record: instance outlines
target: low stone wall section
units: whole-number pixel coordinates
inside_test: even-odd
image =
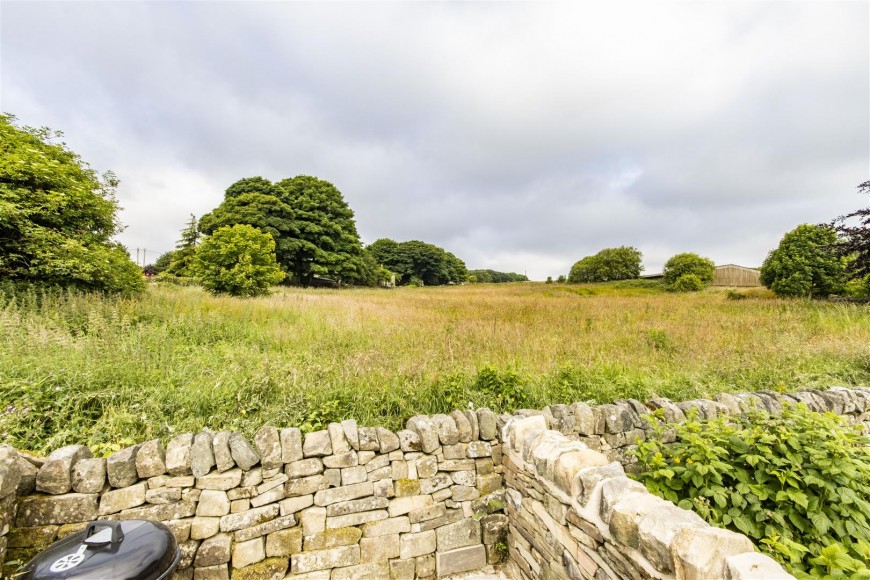
[[[710,526],[697,515],[649,493],[643,485],[626,477],[621,464],[556,431],[548,430],[544,415],[512,418],[504,428],[503,443],[508,523],[509,577],[526,578],[617,580],[647,578],[701,580],[772,580],[793,579],[774,560],[755,552],[751,540],[740,534]]]
[[[165,450],[158,439],[124,449],[106,458],[95,458],[88,447],[77,445],[60,448],[43,459],[0,446],[0,562],[5,558],[7,574],[57,539],[81,530],[92,520],[148,519],[165,523],[177,539],[182,556],[174,578],[200,580],[294,578],[426,578],[476,570],[498,563],[506,548],[507,519],[504,514],[501,446],[497,438],[496,415],[487,409],[408,419],[407,429],[395,433],[383,428],[358,427],[353,420],[330,424],[327,429],[303,435],[299,429],[261,428],[250,441],[237,432],[181,434],[170,441]]]

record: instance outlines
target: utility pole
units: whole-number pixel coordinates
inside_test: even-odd
[[[136,250],[137,254],[136,263],[138,266],[140,263],[140,251],[138,247]]]
[[[147,250],[143,248],[143,254],[142,267],[144,267],[147,263],[147,257],[146,259]]]

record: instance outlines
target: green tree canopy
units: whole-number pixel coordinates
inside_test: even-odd
[[[695,253],[681,253],[671,257],[664,265],[663,276],[665,284],[672,287],[682,276],[690,274],[696,276],[705,286],[713,281],[715,273],[715,265],[713,261],[708,258],[700,256]]]
[[[129,259],[126,249],[111,240],[122,228],[117,218],[119,208],[114,194],[119,181],[110,171],[100,176],[62,142],[56,142],[62,134],[46,128],[18,127],[11,115],[0,115],[0,245],[0,278],[21,281],[104,291],[129,293],[145,289],[140,268]]]
[[[193,271],[205,289],[213,293],[224,293],[236,296],[250,297],[267,293],[269,287],[281,281],[285,275],[277,264],[275,256],[275,243],[270,234],[261,231],[247,224],[219,227],[214,233],[203,240],[196,250]]]
[[[468,277],[474,276],[477,283],[497,283],[520,282],[528,281],[528,277],[524,274],[500,272],[489,269],[480,269],[476,270],[468,270]]]
[[[183,277],[192,277],[195,251],[200,238],[200,234],[195,216],[192,213],[188,222],[181,232],[181,238],[176,244],[176,249],[171,255],[171,260],[167,269],[167,273],[174,276]]]
[[[594,255],[585,257],[573,265],[568,277],[568,282],[575,283],[600,282],[638,278],[643,268],[641,264],[642,256],[641,252],[633,247],[622,246],[617,248],[606,248]]]
[[[866,207],[836,219],[833,225],[840,240],[835,249],[840,256],[847,259],[846,264],[847,273],[854,278],[870,278],[870,207]],[[861,193],[870,194],[870,181],[866,181],[857,187]]]
[[[461,283],[467,280],[468,272],[464,262],[451,253],[435,245],[415,240],[398,243],[389,239],[379,239],[366,248],[379,263],[399,276],[399,283],[403,285],[409,284],[415,278],[420,280],[426,285],[442,285],[450,283]]]
[[[841,290],[845,281],[844,259],[837,255],[837,235],[833,227],[803,224],[785,235],[777,248],[770,252],[761,269],[760,282],[780,296],[790,296],[823,297]]]

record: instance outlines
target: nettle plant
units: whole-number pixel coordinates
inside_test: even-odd
[[[698,513],[711,524],[741,532],[751,538],[759,549],[784,564],[797,578],[870,578],[870,439],[862,434],[861,428],[832,413],[818,414],[801,405],[786,406],[778,416],[758,410],[742,416],[725,416],[711,420],[698,420],[695,413],[683,424],[664,424],[656,414],[649,416],[654,432],[645,442],[640,442],[635,452],[643,471],[636,476],[652,493]]]

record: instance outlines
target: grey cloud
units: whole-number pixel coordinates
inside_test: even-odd
[[[331,180],[345,193],[363,238],[423,239],[451,249],[471,266],[523,271],[538,279],[565,272],[576,259],[610,245],[635,244],[644,251],[649,272],[675,252],[694,249],[720,262],[759,263],[784,232],[800,223],[824,221],[860,205],[854,186],[867,178],[870,153],[870,61],[867,30],[870,9],[863,3],[512,3],[508,4],[300,3],[4,3],[1,35],[2,109],[19,115],[24,122],[63,128],[71,146],[98,169],[113,168],[123,180],[120,195],[128,228],[120,238],[130,247],[171,248],[189,212],[199,215],[219,204],[225,187],[238,178],[257,174],[274,179],[305,173]]]

